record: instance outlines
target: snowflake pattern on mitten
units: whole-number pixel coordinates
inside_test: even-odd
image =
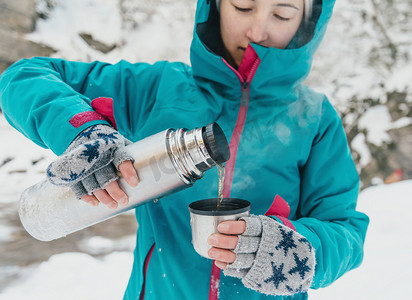
[[[223,274],[236,277],[241,279],[243,284],[247,287],[265,294],[274,295],[291,295],[306,292],[309,288],[314,277],[315,265],[315,252],[310,242],[304,237],[297,232],[279,223],[276,219],[265,216],[253,216],[243,218],[247,224],[247,230],[244,234],[239,236],[239,243],[234,251],[236,254],[236,259],[234,263],[229,265]],[[244,258],[248,256],[252,255],[253,259],[252,263],[245,263]],[[255,245],[257,236],[260,237],[259,246],[257,250]],[[259,230],[248,228],[260,226]],[[248,235],[251,233],[255,235]]]
[[[125,146],[131,143],[112,128],[106,125],[96,125],[83,130],[69,146],[65,152],[49,165],[47,172],[47,176],[50,182],[56,185],[72,187],[78,199],[86,194],[90,194],[95,190],[103,188],[109,183],[119,178],[116,172],[120,163],[127,160],[134,160],[126,151]]]

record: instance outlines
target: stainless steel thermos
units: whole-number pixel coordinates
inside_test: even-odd
[[[221,164],[228,160],[230,156],[228,143],[221,128],[215,122],[206,126],[188,131],[187,129],[168,129],[127,146],[127,150],[134,159],[134,166],[137,171],[140,181],[137,187],[130,187],[122,177],[118,181],[119,185],[129,197],[129,203],[125,206],[120,205],[114,210],[102,205],[95,207],[78,200],[70,188],[64,188],[56,186],[45,180],[25,190],[20,199],[19,215],[22,223],[27,232],[37,239],[43,241],[50,241],[108,219],[138,206],[192,186],[196,180],[202,178],[203,174],[217,164]]]

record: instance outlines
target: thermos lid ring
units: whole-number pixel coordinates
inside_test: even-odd
[[[189,205],[189,211],[193,214],[208,216],[218,216],[233,215],[243,213],[250,210],[251,204],[249,201],[243,199],[235,198],[223,198],[223,200],[220,204],[218,209],[218,205],[219,199],[217,198],[212,198],[208,199],[199,200],[194,202]]]
[[[202,133],[206,148],[209,153],[211,157],[216,163],[221,164],[229,160],[230,156],[230,150],[229,145],[221,127],[215,122],[209,124],[204,128]]]

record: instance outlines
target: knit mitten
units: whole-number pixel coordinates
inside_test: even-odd
[[[298,233],[280,223],[273,218],[265,216],[253,216],[240,219],[246,221],[246,230],[243,234],[238,236],[239,240],[237,246],[234,250],[236,254],[236,259],[234,263],[228,265],[224,273],[226,275],[240,278],[245,286],[261,293],[272,295],[291,295],[306,292],[309,288],[313,279],[315,270],[315,252],[310,242],[304,237]]]
[[[106,125],[94,125],[81,132],[69,146],[66,151],[48,166],[47,173],[47,177],[51,183],[60,186],[67,186],[71,188],[78,199],[87,194],[92,194],[94,190],[102,189],[108,184],[120,178],[116,173],[121,162],[128,160],[133,161],[132,157],[125,151],[125,146],[131,143],[115,130],[111,127]]]

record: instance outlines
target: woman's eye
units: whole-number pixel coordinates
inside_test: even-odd
[[[243,8],[235,6],[235,9],[241,12],[247,12],[251,11],[251,8]]]
[[[288,21],[292,18],[289,18],[283,17],[277,14],[273,15],[278,19],[282,21]]]

